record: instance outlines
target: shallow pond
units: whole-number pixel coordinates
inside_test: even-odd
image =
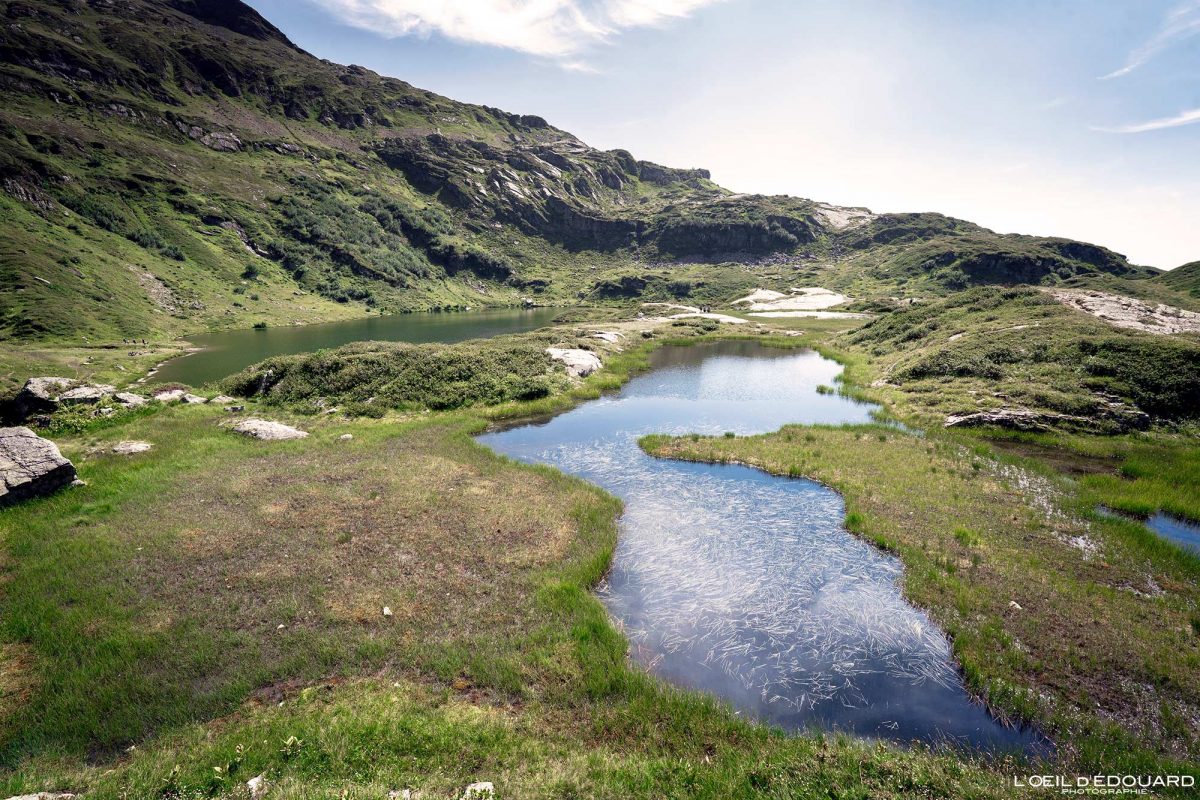
[[[235,330],[192,336],[188,340],[201,350],[168,361],[148,380],[152,383],[177,382],[195,386],[223,378],[271,356],[309,352],[359,341],[452,342],[529,331],[549,324],[560,310],[551,308],[503,309],[455,313],[419,313],[378,316],[346,321],[255,330]]]
[[[1183,548],[1200,555],[1200,524],[1192,522],[1159,512],[1147,518],[1141,518],[1123,514],[1101,506],[1096,509],[1103,516],[1125,519],[1140,522],[1161,537],[1169,540]]]
[[[740,712],[792,730],[814,727],[902,741],[953,742],[987,750],[1028,750],[1037,746],[1034,733],[1000,726],[964,692],[945,637],[926,615],[903,600],[898,587],[901,564],[843,529],[844,506],[839,494],[813,481],[777,477],[742,466],[698,464],[650,458],[637,447],[636,438],[647,433],[751,434],[775,430],[786,423],[867,423],[872,406],[816,391],[818,384],[832,384],[842,367],[815,353],[764,348],[749,342],[725,342],[687,347],[665,347],[652,354],[652,369],[630,381],[619,393],[588,402],[550,420],[481,435],[480,442],[519,460],[552,465],[605,488],[626,502],[612,568],[597,592],[629,639],[636,659],[655,673],[678,684],[714,693],[730,702]]]

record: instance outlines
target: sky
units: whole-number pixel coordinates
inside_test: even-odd
[[[297,44],[320,58],[363,66],[456,99],[542,116],[597,148],[625,148],[639,158],[679,167],[706,167],[718,183],[737,192],[792,195],[882,212],[939,211],[1003,232],[1064,236],[1104,244],[1137,262],[1166,269],[1200,259],[1200,0],[485,0],[248,0]]]

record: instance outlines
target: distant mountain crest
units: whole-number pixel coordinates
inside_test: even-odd
[[[174,8],[207,24],[228,29],[234,32],[259,40],[274,39],[285,43],[294,48],[295,46],[282,32],[255,10],[239,0],[169,0],[168,4]]]
[[[935,294],[979,284],[1057,283],[1099,275],[1138,278],[1157,274],[1101,247],[1063,239],[1006,235],[938,214],[881,214],[794,197],[735,194],[714,183],[706,169],[674,168],[638,159],[624,149],[599,151],[536,115],[459,102],[358,66],[341,66],[303,52],[259,13],[238,0],[0,0],[0,212],[10,221],[0,233],[0,337],[144,335],[253,324],[269,305],[290,322],[341,314],[333,304],[358,304],[389,311],[629,299],[709,303],[732,299],[760,285],[829,287],[866,301]]]

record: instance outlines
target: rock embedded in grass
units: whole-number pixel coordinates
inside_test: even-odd
[[[61,405],[92,404],[97,403],[106,396],[112,395],[115,391],[115,386],[98,384],[96,385],[82,385],[66,391],[59,396],[58,401]]]
[[[127,408],[135,408],[143,406],[148,402],[146,398],[140,395],[128,392],[119,392],[114,395],[114,400],[119,404]]]
[[[231,427],[233,431],[256,438],[269,441],[286,440],[306,438],[309,433],[279,422],[254,418],[238,421]]]
[[[552,358],[563,363],[568,373],[575,377],[582,378],[587,376],[600,369],[602,365],[601,359],[594,353],[590,351],[579,349],[548,347],[545,352]]]
[[[190,393],[185,393],[181,398],[183,403],[188,404],[203,404],[208,402],[206,398]]]
[[[152,396],[154,400],[164,403],[169,403],[181,401],[187,393],[184,389],[167,389],[154,392]]]
[[[39,436],[26,427],[0,428],[0,507],[34,497],[48,495],[76,480],[77,475],[74,465],[62,455],[54,443]]]
[[[129,441],[123,441],[119,442],[110,449],[113,453],[121,455],[129,455],[148,451],[154,447],[152,443],[144,441],[131,440]]]

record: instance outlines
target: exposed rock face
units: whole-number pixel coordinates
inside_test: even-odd
[[[1163,335],[1195,333],[1200,331],[1200,314],[1160,303],[1151,303],[1126,296],[1093,290],[1071,289],[1056,289],[1047,291],[1063,304],[1096,317],[1116,327]]]
[[[207,402],[207,399],[201,396],[189,393],[185,393],[182,397],[182,402],[186,404],[203,404]]]
[[[579,378],[585,377],[600,369],[603,363],[596,354],[586,350],[550,347],[545,350],[552,358],[561,362],[565,365],[567,373]]]
[[[252,418],[240,421],[232,426],[233,431],[264,440],[285,440],[305,438],[310,434],[306,432],[279,422]]]
[[[943,427],[970,427],[993,426],[1022,431],[1045,431],[1057,427],[1088,431],[1111,430],[1115,427],[1121,430],[1145,429],[1150,423],[1150,416],[1139,409],[1115,398],[1101,397],[1101,405],[1088,417],[1018,408],[1004,408],[947,415]]]
[[[77,476],[75,468],[69,460],[62,456],[57,446],[52,442],[39,436],[26,427],[0,428],[0,478],[3,484],[0,488],[0,506],[5,506],[32,497],[47,495],[73,482]]]
[[[1026,409],[998,409],[987,411],[948,415],[943,427],[964,427],[995,426],[1017,430],[1030,431],[1039,431],[1048,430],[1056,424],[1063,423],[1087,423],[1087,419],[1069,415],[1045,412],[1038,412]]]
[[[232,133],[218,132],[204,134],[200,139],[201,143],[213,150],[221,152],[236,152],[241,150],[242,144],[239,138]]]

